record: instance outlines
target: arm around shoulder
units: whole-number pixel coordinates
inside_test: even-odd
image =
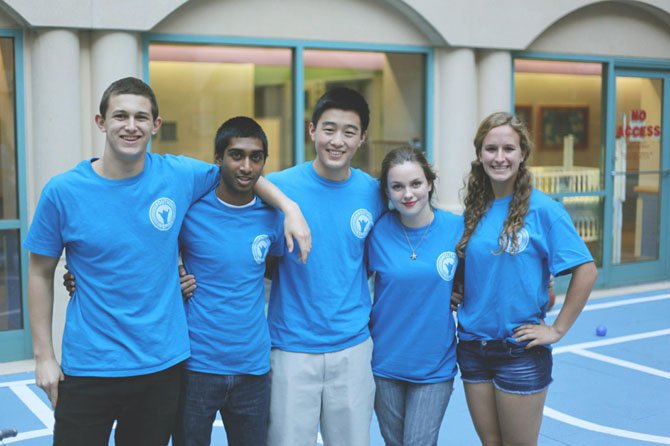
[[[284,213],[284,232],[288,251],[292,253],[294,246],[294,239],[297,241],[300,249],[300,258],[305,263],[311,248],[311,235],[309,227],[297,203],[291,200],[277,187],[264,177],[260,177],[254,188],[255,193],[263,199],[268,204],[280,210]]]

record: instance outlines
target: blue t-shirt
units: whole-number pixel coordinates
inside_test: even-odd
[[[189,354],[188,334],[177,272],[178,234],[187,209],[218,182],[218,167],[180,156],[147,154],[143,171],[134,177],[116,180],[103,178],[93,171],[90,160],[84,161],[68,172],[54,177],[44,186],[24,247],[34,253],[50,257],[59,257],[65,248],[67,265],[77,279],[76,292],[68,303],[62,349],[62,367],[65,374],[77,376],[120,377],[147,374],[163,370],[188,358]]]
[[[465,254],[465,293],[463,302],[458,312],[458,322],[459,338],[465,340],[507,339],[511,341],[514,328],[524,324],[537,324],[545,318],[548,305],[548,285],[551,274],[557,276],[593,259],[585,244],[578,234],[569,215],[563,206],[538,190],[532,189],[528,213],[525,217],[525,225],[518,233],[518,253],[511,255],[509,246],[505,252],[498,254],[500,247],[498,239],[507,215],[512,195],[495,200],[480,221],[467,246]]]
[[[319,353],[337,351],[359,344],[369,337],[368,325],[371,303],[364,260],[365,238],[381,213],[382,201],[377,180],[362,171],[352,168],[350,178],[340,182],[327,180],[316,173],[310,161],[267,177],[289,197],[298,203],[310,227],[312,235],[312,250],[306,265],[300,262],[296,252],[281,258],[273,278],[268,317],[272,346],[288,352]]]
[[[368,239],[368,267],[370,272],[375,274],[374,300],[372,308],[370,325],[374,346],[372,362],[373,372],[376,376],[419,383],[431,383],[452,379],[456,374],[456,342],[454,318],[450,309],[450,300],[458,259],[454,249],[463,231],[463,221],[461,217],[436,209],[433,222],[428,227],[414,228],[404,228],[395,212],[384,214],[376,224]],[[411,249],[405,236],[404,229],[416,251],[417,259],[410,260]]]
[[[179,239],[184,265],[189,273],[195,275],[198,287],[185,305],[191,345],[191,356],[186,365],[187,369],[205,373],[238,375],[243,374],[261,375],[269,371],[270,340],[265,315],[265,295],[264,276],[266,255],[281,255],[284,247],[283,220],[281,213],[256,198],[250,205],[239,207],[230,206],[219,200],[214,190],[192,206],[186,216]]]

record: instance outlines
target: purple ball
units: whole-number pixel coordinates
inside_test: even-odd
[[[604,325],[598,325],[596,328],[596,335],[599,336],[606,336],[607,332],[607,327]]]

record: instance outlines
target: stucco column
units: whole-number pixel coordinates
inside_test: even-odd
[[[31,188],[33,210],[46,182],[52,177],[74,167],[82,158],[81,143],[80,43],[78,32],[64,29],[37,30],[34,37],[32,56],[32,115],[33,141],[29,165],[33,172]],[[61,359],[61,345],[67,300],[67,294],[62,287],[55,285],[52,333],[56,358]],[[57,284],[64,271],[63,264],[65,259],[61,259],[55,275]]]
[[[79,37],[77,31],[58,29],[36,31],[33,46],[32,56],[33,124],[33,145],[31,165],[34,171],[34,186],[33,190],[35,203],[45,183],[53,176],[74,167],[81,157],[80,136],[81,132],[80,105]]]
[[[470,49],[447,49],[436,51],[436,85],[440,86],[435,96],[436,126],[435,165],[439,175],[438,196],[440,207],[460,213],[462,208],[459,196],[463,185],[463,179],[469,170],[470,162],[474,155],[472,143],[477,123],[477,77],[474,51]]]
[[[100,99],[105,89],[114,81],[123,77],[132,76],[141,78],[141,66],[140,43],[138,35],[134,33],[117,31],[101,31],[91,33],[91,106],[92,116],[83,118],[91,127],[91,136],[90,147],[84,148],[94,156],[100,156],[104,148],[105,139],[103,134],[98,130],[93,121],[94,115],[98,113]]]
[[[511,54],[507,51],[479,50],[477,59],[478,65],[478,89],[479,93],[478,112],[478,120],[480,121],[493,112],[510,110],[511,105],[512,85],[512,61]]]

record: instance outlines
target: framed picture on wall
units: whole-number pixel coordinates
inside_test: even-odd
[[[574,136],[574,149],[586,149],[588,146],[588,115],[589,111],[588,106],[540,106],[538,141],[540,147],[544,149],[562,149],[564,137],[571,134]]]
[[[533,125],[532,105],[525,105],[515,104],[515,113],[518,118],[523,122],[524,122],[529,132],[532,137],[533,131]]]

